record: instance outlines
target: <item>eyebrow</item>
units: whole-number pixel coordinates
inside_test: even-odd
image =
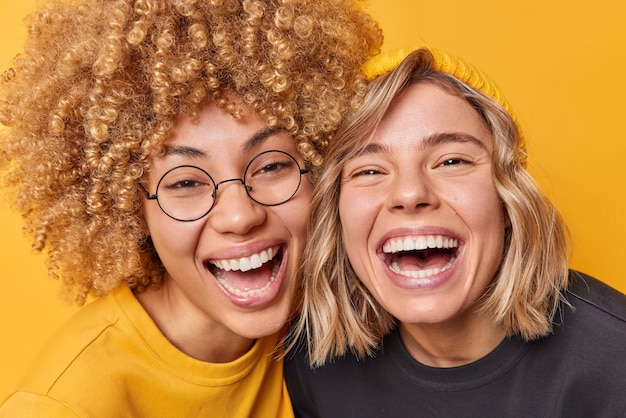
[[[165,150],[165,155],[189,156],[192,157],[206,158],[208,156],[207,153],[200,149],[193,147],[188,146],[170,145],[166,145]]]
[[[473,136],[465,133],[455,132],[451,132],[449,133],[435,133],[426,137],[420,142],[419,149],[421,150],[438,145],[448,143],[472,143],[487,151],[488,149],[484,142]],[[352,153],[350,154],[353,156],[359,156],[371,154],[391,154],[391,148],[387,145],[375,143],[368,143],[368,144]]]
[[[349,155],[348,158],[365,155],[374,154],[390,154],[390,148],[386,145],[375,143],[369,143],[361,148],[356,150],[352,153],[345,153]]]
[[[437,133],[430,135],[425,138],[421,144],[422,149],[446,143],[472,143],[487,151],[488,149],[484,142],[472,135],[460,132],[453,132],[447,133]]]
[[[257,132],[248,139],[242,146],[242,151],[246,153],[261,145],[264,141],[273,135],[283,130],[277,127],[268,127]],[[201,158],[208,158],[208,153],[198,148],[182,145],[166,145],[165,152],[166,155],[174,155]]]
[[[286,132],[282,129],[277,127],[268,127],[257,132],[249,139],[243,144],[242,149],[244,153],[252,150],[260,145],[268,138],[280,132]]]

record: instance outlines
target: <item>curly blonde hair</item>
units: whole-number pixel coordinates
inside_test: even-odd
[[[418,49],[409,55],[397,67],[372,81],[364,103],[356,112],[347,116],[328,149],[323,170],[313,192],[309,243],[316,248],[305,250],[301,282],[303,289],[301,313],[292,330],[288,347],[292,349],[303,339],[307,342],[309,362],[314,366],[322,365],[331,357],[341,355],[350,350],[360,357],[371,354],[383,338],[395,325],[395,319],[376,300],[355,274],[346,252],[339,211],[340,182],[343,165],[367,142],[391,105],[412,83],[431,83],[466,101],[479,113],[494,136],[493,173],[496,188],[511,225],[504,231],[505,249],[499,270],[481,300],[481,309],[492,317],[494,325],[502,327],[508,335],[518,334],[528,341],[550,333],[558,304],[568,283],[568,265],[570,249],[569,231],[557,209],[542,193],[526,169],[527,157],[519,128],[510,112],[494,99],[437,67],[433,53],[427,49]]]
[[[367,88],[361,65],[381,47],[382,35],[378,25],[351,0],[84,0],[67,2],[55,0],[45,2],[40,10],[28,17],[29,35],[23,54],[16,57],[0,84],[0,121],[6,128],[0,132],[0,170],[2,185],[13,191],[14,207],[23,214],[26,230],[32,237],[35,250],[47,249],[49,275],[62,278],[65,294],[81,305],[91,293],[99,297],[123,282],[139,291],[160,282],[163,267],[145,232],[138,182],[149,169],[150,156],[160,151],[178,115],[195,116],[200,106],[210,100],[240,118],[240,108],[228,99],[232,93],[270,125],[286,129],[294,138],[301,154],[315,167],[321,163],[322,154],[344,114],[360,104]]]

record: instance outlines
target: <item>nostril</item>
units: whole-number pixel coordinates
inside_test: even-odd
[[[408,176],[398,177],[389,194],[389,205],[397,210],[406,210],[410,211],[419,209],[422,210],[437,204],[436,191],[432,188],[427,179],[422,178],[416,179],[415,176]]]

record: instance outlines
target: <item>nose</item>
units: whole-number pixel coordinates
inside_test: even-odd
[[[265,221],[266,215],[266,209],[252,200],[248,195],[242,179],[228,179],[217,184],[214,197],[215,201],[214,205],[208,215],[207,223],[216,231],[220,233],[232,233],[240,235],[244,235]]]
[[[418,211],[437,206],[439,201],[431,180],[425,174],[420,171],[414,170],[406,170],[398,172],[389,190],[388,199],[388,206],[390,210],[398,211],[397,210],[413,212]]]

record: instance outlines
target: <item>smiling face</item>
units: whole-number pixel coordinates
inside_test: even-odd
[[[380,304],[404,324],[422,325],[445,324],[469,324],[474,316],[476,302],[495,275],[502,258],[504,243],[505,215],[494,185],[491,157],[493,146],[493,135],[478,113],[463,99],[449,94],[434,84],[418,83],[410,86],[389,109],[372,138],[357,156],[346,161],[342,173],[339,209],[347,254],[357,275]]]
[[[158,290],[137,295],[166,336],[187,353],[195,351],[185,347],[186,341],[201,339],[200,345],[209,352],[212,345],[223,344],[222,351],[230,350],[224,340],[246,348],[253,339],[273,334],[283,327],[290,313],[295,286],[294,280],[305,242],[312,184],[305,175],[296,194],[285,203],[275,206],[264,206],[250,199],[241,181],[227,181],[219,185],[214,206],[206,216],[192,222],[182,222],[171,218],[162,211],[156,201],[144,201],[144,215],[152,241],[166,270],[162,286]],[[294,156],[302,168],[304,162],[297,151],[292,136],[279,130],[270,130],[258,117],[248,114],[242,120],[237,120],[213,104],[209,104],[200,112],[198,121],[182,119],[174,128],[163,157],[154,158],[145,189],[152,194],[156,192],[159,181],[168,170],[181,165],[194,165],[209,173],[216,184],[225,180],[242,178],[249,162],[260,153],[270,150],[280,150]],[[179,188],[190,185],[176,179]],[[174,187],[169,183],[158,188]],[[208,196],[206,211],[211,206]],[[176,192],[174,200],[182,193]]]

